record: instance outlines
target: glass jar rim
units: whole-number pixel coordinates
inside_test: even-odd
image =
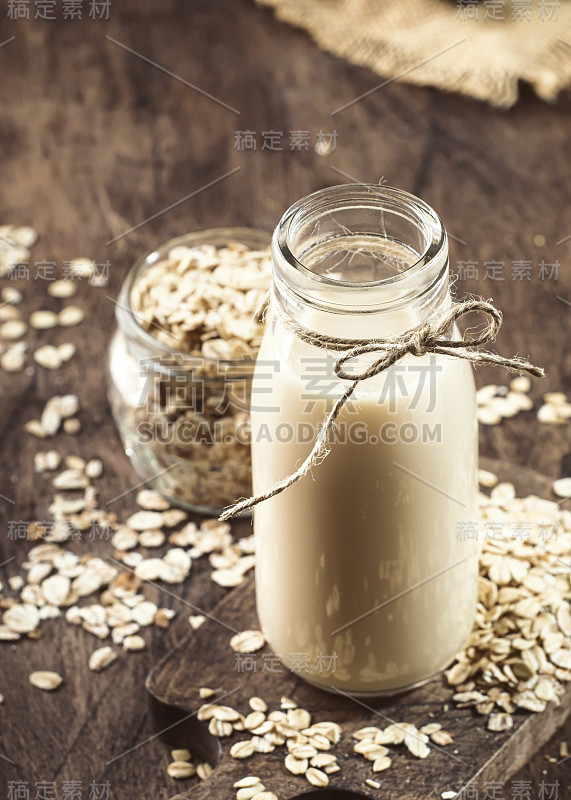
[[[260,247],[269,247],[271,240],[271,233],[262,229],[243,227],[221,227],[197,230],[169,239],[139,256],[130,269],[122,284],[115,306],[115,314],[119,328],[129,340],[138,343],[149,352],[149,362],[155,356],[159,358],[166,356],[180,359],[182,363],[175,365],[157,364],[157,371],[185,373],[181,368],[185,363],[189,368],[223,366],[226,373],[235,368],[254,367],[256,356],[233,359],[220,359],[204,356],[195,356],[167,345],[156,337],[141,325],[131,304],[131,294],[137,280],[144,271],[165,256],[168,251],[179,246],[193,247],[203,244],[211,244],[219,248],[232,241],[247,243],[256,239]],[[207,375],[208,380],[226,377],[222,375]]]
[[[443,223],[434,209],[421,199],[399,188],[377,184],[341,184],[316,191],[299,200],[286,210],[276,228],[272,240],[272,254],[274,266],[274,278],[300,299],[313,303],[312,290],[325,289],[331,299],[331,310],[342,310],[346,313],[350,310],[350,304],[365,292],[370,303],[375,291],[395,290],[396,300],[388,302],[385,297],[377,304],[365,309],[359,304],[355,309],[359,314],[366,310],[377,311],[382,306],[392,307],[413,296],[419,296],[419,292],[414,290],[414,283],[429,279],[431,285],[439,280],[448,267],[448,238]],[[424,237],[424,246],[417,259],[405,269],[391,276],[369,281],[353,281],[341,280],[317,273],[308,268],[296,254],[292,238],[301,224],[321,214],[360,206],[408,214]],[[423,286],[422,293],[431,287]]]

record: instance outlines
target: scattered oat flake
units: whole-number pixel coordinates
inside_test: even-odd
[[[145,559],[136,564],[134,571],[136,576],[142,580],[147,581],[155,581],[160,579],[163,573],[164,563],[161,558],[152,558],[148,559]]]
[[[61,298],[69,298],[75,295],[77,291],[77,284],[71,280],[62,279],[51,282],[48,286],[48,292],[52,297]]]
[[[567,399],[565,394],[562,392],[548,392],[543,395],[544,402],[554,405],[560,405],[565,403]]]
[[[125,637],[122,642],[123,648],[128,651],[132,651],[132,652],[145,650],[146,646],[146,643],[142,636],[138,635],[131,635]]]
[[[175,508],[169,508],[163,512],[162,517],[162,525],[168,527],[173,527],[177,525],[187,519],[187,513],[181,509]]]
[[[384,755],[379,757],[374,760],[373,765],[373,772],[378,772],[383,771],[387,769],[391,766],[392,761],[389,756]]]
[[[64,431],[69,434],[74,435],[78,433],[81,429],[81,423],[79,419],[72,417],[64,420],[63,427]]]
[[[93,260],[85,257],[74,257],[67,265],[71,275],[81,278],[88,278],[92,276],[95,268],[95,264]]]
[[[250,800],[255,797],[261,797],[265,790],[265,786],[261,782],[257,781],[256,783],[251,786],[242,787],[237,789],[236,796],[236,800]]]
[[[308,759],[296,756],[291,753],[286,756],[285,761],[285,765],[286,769],[292,773],[298,775],[306,773],[309,767],[309,763]]]
[[[70,342],[66,342],[61,344],[57,347],[57,351],[60,358],[63,363],[67,362],[74,356],[76,351],[76,345]]]
[[[15,346],[0,355],[0,365],[5,372],[19,372],[23,370],[25,365],[25,352]]]
[[[529,378],[525,376],[518,376],[510,381],[509,385],[512,390],[516,392],[520,392],[525,393],[529,392],[531,388],[531,382]]]
[[[82,471],[75,469],[66,469],[53,478],[52,484],[55,488],[65,490],[74,490],[85,489],[88,485],[88,480],[85,476]]]
[[[136,497],[137,504],[142,508],[146,510],[163,511],[169,509],[169,502],[157,491],[149,489],[144,489],[139,491]]]
[[[46,310],[39,310],[30,314],[29,323],[34,329],[43,330],[53,328],[57,326],[58,322],[58,315],[52,311]]]
[[[138,533],[125,526],[121,526],[113,535],[111,541],[112,546],[114,549],[124,551],[134,549],[138,544]]]
[[[43,345],[35,350],[33,356],[34,360],[41,366],[47,369],[57,369],[61,366],[62,360],[57,348],[52,345]]]
[[[156,614],[158,610],[156,604],[150,601],[143,600],[143,601],[137,604],[132,610],[132,617],[135,622],[144,627],[152,625]]]
[[[214,715],[217,708],[217,705],[213,703],[207,703],[202,705],[199,709],[197,713],[197,719],[200,721],[205,721],[211,719]]]
[[[85,315],[82,309],[77,306],[70,305],[63,308],[57,315],[57,321],[60,326],[65,327],[71,327],[80,324],[84,319]]]
[[[453,743],[453,737],[446,731],[435,731],[430,734],[430,739],[436,744],[440,746],[445,746]]]
[[[478,421],[485,425],[491,426],[496,425],[500,423],[502,418],[500,414],[493,410],[489,408],[484,406],[477,409],[477,415]]]
[[[27,330],[27,325],[22,319],[11,319],[0,325],[0,338],[6,340],[14,340],[19,339],[24,336]]]
[[[10,239],[15,242],[15,244],[23,248],[30,248],[37,242],[38,235],[34,228],[26,225],[27,226],[19,226],[12,229],[10,233]]]
[[[352,734],[353,738],[359,741],[364,739],[373,738],[380,732],[380,728],[373,726],[369,726],[364,728],[363,728],[356,731]]]
[[[492,713],[489,717],[487,726],[489,730],[497,732],[505,731],[511,729],[513,726],[513,719],[511,715],[506,713]]]
[[[386,728],[375,735],[374,741],[378,744],[398,744],[403,743],[407,734],[407,727],[405,723],[393,723]]]
[[[559,412],[558,406],[548,403],[543,405],[538,409],[537,416],[538,421],[545,424],[558,425],[564,425],[566,422],[566,417]]]
[[[317,753],[311,757],[310,762],[311,766],[322,768],[330,766],[336,763],[336,756],[331,753],[322,753]]]
[[[223,569],[214,570],[211,574],[211,579],[220,586],[227,588],[235,587],[243,583],[244,579],[243,574],[239,571],[235,569]]]
[[[192,777],[197,773],[197,768],[191,763],[184,761],[172,761],[167,768],[167,774],[172,778],[178,780]]]
[[[196,771],[198,776],[201,780],[206,780],[212,774],[213,770],[212,766],[205,762],[197,765]]]
[[[230,645],[235,652],[244,654],[253,653],[262,649],[265,644],[265,638],[262,632],[258,630],[247,630],[233,636],[230,641]]]
[[[415,728],[415,731],[411,733],[407,733],[405,737],[404,744],[410,753],[418,758],[425,758],[430,754],[430,749],[424,740],[428,738],[424,734],[420,733]]]
[[[471,670],[471,663],[459,662],[453,665],[453,667],[448,670],[446,674],[448,681],[451,685],[459,685],[464,683],[469,677]]]
[[[92,479],[97,478],[101,476],[103,472],[103,465],[100,459],[90,459],[85,466],[85,473],[88,478]]]
[[[22,302],[23,296],[21,292],[17,289],[13,287],[6,287],[1,290],[0,296],[3,302],[12,304],[17,305]]]
[[[309,783],[317,787],[326,787],[329,783],[329,779],[326,773],[314,767],[310,767],[305,774],[306,777]]]
[[[2,618],[5,625],[12,631],[16,633],[28,633],[36,629],[40,621],[38,608],[32,604],[25,603],[23,604],[17,604],[13,605],[5,611]]]
[[[498,477],[493,473],[487,470],[479,469],[478,472],[478,480],[481,485],[487,488],[492,488],[496,486],[498,482]]]
[[[171,755],[172,761],[184,761],[186,762],[191,760],[191,754],[189,750],[184,748],[179,749],[171,750]]]
[[[242,740],[244,741],[237,742],[233,745],[230,750],[230,754],[233,758],[240,759],[244,759],[249,757],[253,755],[255,751],[254,743],[250,740]]]
[[[208,731],[213,735],[220,738],[230,736],[233,732],[233,726],[231,722],[222,720],[212,717],[209,722]]]
[[[562,478],[555,481],[554,482],[552,487],[554,492],[558,497],[563,498],[567,498],[571,497],[571,477],[565,477],[567,478]]]
[[[157,548],[164,544],[166,536],[160,529],[149,529],[140,532],[139,537],[139,546],[147,548]]]
[[[88,665],[92,671],[99,672],[108,667],[111,663],[117,659],[117,655],[110,646],[104,646],[94,651],[89,658]]]
[[[261,782],[258,776],[246,776],[245,777],[235,782],[233,785],[234,788],[246,788],[255,786]]]
[[[254,696],[249,699],[249,705],[252,710],[255,711],[267,712],[268,708],[266,703],[261,697]]]
[[[62,418],[59,409],[59,399],[57,396],[49,399],[46,403],[42,412],[40,423],[46,435],[50,437],[54,436],[60,428],[62,422]]]
[[[233,722],[240,719],[240,713],[232,707],[223,705],[214,705],[213,710],[213,716],[222,721],[228,721]]]
[[[137,511],[126,520],[126,525],[135,530],[140,531],[159,528],[163,525],[163,514],[159,512],[142,510],[144,511]]]
[[[545,701],[555,700],[557,696],[554,689],[553,684],[549,681],[544,679],[538,681],[534,688],[534,693],[538,699]]]
[[[46,602],[55,606],[60,606],[64,604],[68,595],[70,588],[70,579],[64,575],[58,574],[46,578],[41,585],[42,594]]]
[[[58,396],[58,411],[63,419],[74,416],[80,410],[80,402],[78,396],[74,394],[68,394]]]
[[[196,630],[206,621],[206,617],[202,615],[189,615],[189,620],[190,626],[194,629],[192,630]]]
[[[29,676],[29,682],[34,686],[44,691],[53,691],[59,687],[63,681],[63,677],[56,672],[50,671],[42,670],[33,672]]]

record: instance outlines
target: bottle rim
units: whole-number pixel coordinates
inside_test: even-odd
[[[274,268],[274,284],[277,290],[322,309],[347,313],[363,313],[394,308],[420,296],[434,287],[448,270],[448,238],[443,224],[437,213],[423,200],[403,190],[385,185],[369,184],[344,184],[318,190],[297,201],[284,213],[274,232],[272,240],[272,256]],[[422,238],[423,246],[415,261],[405,269],[391,276],[375,280],[359,281],[342,280],[313,272],[304,262],[297,239],[303,226],[309,226],[331,212],[341,213],[359,208],[369,211],[377,210],[399,216],[407,220]],[[410,242],[402,242],[410,248]],[[316,292],[321,298],[316,301]]]

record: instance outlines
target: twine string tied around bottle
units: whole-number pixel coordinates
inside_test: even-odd
[[[224,510],[219,519],[224,521],[280,493],[309,473],[311,469],[321,463],[330,451],[329,438],[341,411],[360,383],[383,372],[409,354],[419,358],[427,354],[441,354],[463,359],[476,364],[487,364],[500,366],[512,372],[525,372],[537,377],[544,377],[544,370],[523,359],[515,357],[507,358],[492,352],[475,349],[484,344],[494,341],[502,323],[502,313],[489,302],[479,299],[471,299],[453,305],[444,311],[435,314],[419,325],[399,335],[387,338],[351,340],[332,337],[309,330],[282,314],[285,325],[305,342],[313,346],[342,353],[334,365],[334,372],[339,379],[352,382],[334,404],[321,425],[311,452],[295,472],[274,484],[272,488],[258,495],[240,501]],[[446,335],[461,318],[473,312],[480,312],[487,316],[487,321],[480,333],[470,338],[451,339]],[[378,354],[378,358],[361,371],[349,372],[345,366],[356,358],[373,353]]]

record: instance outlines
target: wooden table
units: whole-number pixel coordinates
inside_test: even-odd
[[[291,202],[320,187],[353,180],[384,181],[420,195],[438,210],[451,236],[451,261],[464,275],[477,267],[478,277],[459,278],[456,290],[492,297],[505,312],[505,326],[496,345],[501,353],[526,355],[545,366],[549,377],[531,391],[536,404],[545,390],[571,390],[571,322],[569,122],[571,94],[549,107],[523,86],[521,100],[511,112],[498,112],[471,100],[392,82],[332,117],[331,112],[380,83],[378,76],[320,52],[303,33],[281,24],[249,0],[192,1],[111,3],[109,20],[90,20],[85,2],[82,20],[64,19],[59,3],[55,20],[8,20],[3,6],[2,42],[14,36],[0,51],[2,112],[0,130],[3,152],[1,223],[34,224],[41,236],[31,255],[34,261],[55,262],[60,275],[65,261],[82,254],[110,264],[110,286],[103,290],[81,285],[77,301],[89,314],[73,335],[79,354],[57,373],[41,369],[1,377],[1,494],[13,501],[1,500],[0,563],[15,556],[2,570],[4,580],[15,573],[28,548],[7,538],[8,520],[44,519],[50,494],[50,481],[33,473],[33,454],[44,446],[21,429],[54,393],[77,392],[82,400],[83,432],[75,438],[60,433],[52,444],[63,452],[102,458],[105,468],[100,500],[104,502],[133,486],[137,479],[121,449],[108,409],[103,369],[106,347],[114,325],[114,298],[134,257],[157,243],[188,230],[221,225],[248,225],[270,229]],[[111,798],[170,798],[178,788],[165,774],[169,750],[152,735],[143,680],[155,662],[188,630],[188,602],[210,607],[225,595],[199,566],[188,583],[175,589],[180,601],[161,592],[161,604],[174,607],[178,615],[168,631],[153,628],[148,650],[97,676],[87,670],[87,657],[94,648],[93,636],[57,621],[45,623],[43,639],[2,646],[0,689],[7,699],[0,709],[1,751],[17,765],[0,760],[0,798],[8,795],[8,781],[56,781],[56,797],[63,798],[63,781],[81,781],[85,798],[91,783],[110,782]],[[571,431],[538,424],[533,415],[523,415],[481,432],[481,453],[532,467],[554,478],[571,472]],[[569,789],[568,763],[557,767],[544,760],[571,731],[571,722],[517,777],[560,781]],[[15,283],[25,294],[24,310],[59,307],[32,268],[29,280]],[[66,691],[47,695],[29,687],[27,674],[43,667],[66,673]],[[319,134],[336,133],[335,148],[321,156],[314,151]],[[309,131],[310,149],[290,150],[291,131]],[[32,332],[31,342],[66,341],[70,332]],[[488,368],[477,370],[477,384],[506,381],[504,375]],[[132,493],[113,505],[121,516],[135,507]],[[109,545],[94,541],[89,549],[103,553]],[[239,149],[254,138],[257,149]]]

